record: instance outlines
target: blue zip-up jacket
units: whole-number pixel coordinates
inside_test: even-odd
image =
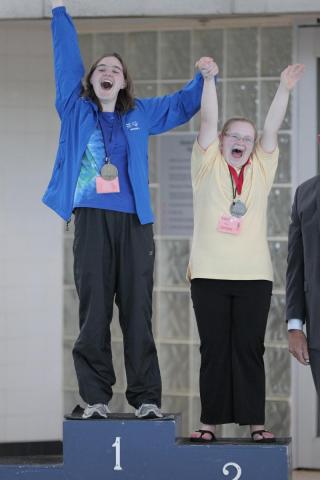
[[[75,189],[80,171],[82,158],[90,138],[98,123],[98,107],[94,102],[81,97],[82,85],[81,81],[84,75],[84,69],[78,43],[77,34],[71,18],[67,13],[65,7],[58,7],[53,10],[52,28],[56,90],[56,108],[61,120],[61,127],[59,145],[51,179],[43,198],[43,202],[61,216],[64,220],[69,221],[72,213]],[[128,171],[134,194],[137,213],[141,224],[153,223],[154,219],[151,204],[148,182],[148,136],[162,133],[186,122],[199,110],[200,106],[203,83],[202,75],[198,73],[193,80],[176,93],[160,97],[141,99],[135,99],[135,108],[122,115],[122,124],[128,145]]]

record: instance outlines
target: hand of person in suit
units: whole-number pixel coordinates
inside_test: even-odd
[[[305,365],[309,365],[309,356],[306,336],[302,330],[288,330],[288,339],[289,351],[301,364]]]

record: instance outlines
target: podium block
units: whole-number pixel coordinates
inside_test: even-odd
[[[270,444],[257,444],[247,439],[224,439],[208,444],[195,444],[186,439],[179,437],[180,415],[169,415],[163,419],[149,420],[138,420],[132,415],[113,415],[105,420],[68,420],[64,421],[63,464],[32,465],[0,465],[0,480],[20,479],[25,480],[169,480],[218,480],[222,479],[235,480],[287,480],[291,479],[290,450],[290,439],[282,439]]]

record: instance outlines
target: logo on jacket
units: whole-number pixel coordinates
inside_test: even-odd
[[[139,125],[137,121],[134,121],[126,123],[126,127],[131,131],[137,130],[141,130],[140,129]]]

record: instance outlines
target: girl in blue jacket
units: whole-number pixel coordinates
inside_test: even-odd
[[[124,62],[118,54],[108,54],[94,62],[82,86],[84,71],[75,28],[61,0],[52,0],[53,14],[52,27],[56,88],[56,107],[61,120],[60,140],[52,177],[42,201],[68,222],[73,211],[75,216],[74,260],[74,277],[79,298],[80,333],[73,350],[73,355],[81,396],[87,405],[82,418],[107,417],[110,412],[108,407],[115,378],[112,362],[110,330],[114,300],[118,307],[120,323],[123,334],[127,385],[126,398],[139,418],[161,417],[161,381],[157,356],[151,326],[153,275],[155,252],[152,223],[154,219],[151,206],[148,184],[148,137],[168,130],[188,121],[199,110],[203,81],[200,73],[180,91],[163,97],[143,99],[134,98],[132,82]]]

